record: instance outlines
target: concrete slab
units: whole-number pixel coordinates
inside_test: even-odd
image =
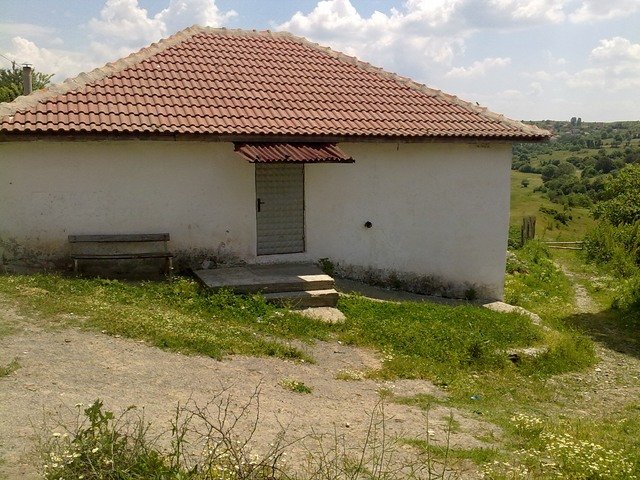
[[[229,288],[238,293],[255,293],[286,292],[333,289],[334,283],[333,278],[323,273],[315,264],[275,264],[273,265],[247,265],[238,267],[220,268],[208,270],[198,270],[194,272],[197,278],[206,286],[213,289]]]

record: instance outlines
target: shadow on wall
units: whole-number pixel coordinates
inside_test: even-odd
[[[480,300],[495,300],[495,296],[490,289],[476,284],[468,283],[456,283],[431,275],[426,275],[409,272],[401,272],[393,270],[342,264],[333,262],[329,259],[323,257],[318,263],[325,273],[342,278],[354,280],[375,286],[425,295],[449,298],[464,299],[469,301]]]

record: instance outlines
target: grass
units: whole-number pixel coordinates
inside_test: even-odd
[[[0,378],[4,377],[9,375],[15,371],[20,367],[19,363],[17,359],[13,359],[10,363],[5,366],[0,366]]]
[[[288,344],[291,339],[307,340],[326,337],[329,328],[324,323],[311,319],[306,319],[295,313],[269,305],[259,296],[242,298],[225,291],[214,293],[205,292],[192,280],[180,279],[172,283],[156,282],[128,283],[114,280],[67,278],[56,275],[41,274],[30,276],[0,276],[0,292],[15,298],[21,306],[47,320],[47,324],[76,326],[131,338],[142,339],[158,347],[185,353],[197,353],[219,359],[231,354],[243,354],[309,360],[303,353]]]
[[[584,479],[637,479],[640,475],[640,444],[637,439],[640,427],[637,405],[630,405],[628,409],[636,410],[623,418],[611,416],[599,421],[568,419],[552,420],[526,414],[513,415],[509,428],[510,436],[518,441],[517,448],[509,460],[488,465],[485,471],[489,478],[561,478]],[[515,476],[515,471],[527,474],[523,477]]]
[[[304,382],[292,379],[283,379],[278,383],[285,389],[297,393],[307,394],[311,394],[313,390],[312,388],[304,384]]]
[[[507,259],[507,273],[505,281],[505,302],[521,306],[540,315],[548,320],[564,318],[573,312],[574,294],[571,282],[560,270],[551,257],[549,249],[542,243],[538,241],[530,241],[522,248],[511,252]]]
[[[240,297],[225,291],[214,293],[205,290],[192,280],[181,278],[172,283],[162,282],[127,283],[113,280],[70,278],[49,274],[31,276],[9,275],[0,276],[0,292],[16,300],[20,306],[39,316],[49,325],[74,326],[147,341],[152,345],[184,353],[195,353],[217,358],[233,354],[265,356],[314,361],[289,344],[293,339],[308,341],[333,338],[348,344],[374,348],[383,354],[382,370],[366,374],[380,378],[410,378],[429,379],[441,385],[460,385],[464,393],[473,382],[467,381],[470,374],[496,375],[513,379],[532,373],[547,375],[578,369],[590,364],[587,345],[580,336],[567,332],[546,333],[523,315],[500,313],[472,305],[450,306],[428,303],[405,302],[401,303],[379,302],[355,295],[341,298],[338,307],[347,315],[344,324],[329,325],[268,304],[259,296]],[[506,352],[514,349],[548,345],[546,354],[513,365]],[[548,301],[553,304],[560,290],[557,276],[550,282],[543,277],[519,290],[520,299],[526,296],[527,291],[546,281],[554,295]],[[542,276],[549,273],[531,260],[527,268]],[[543,263],[544,254],[532,252],[531,256]]]
[[[496,449],[479,447],[464,449],[466,448],[457,448],[451,447],[447,448],[443,446],[433,444],[421,439],[405,439],[404,443],[412,446],[424,453],[429,453],[437,458],[442,458],[446,455],[450,458],[460,460],[470,460],[477,465],[482,465],[493,461],[501,457],[501,453]]]
[[[111,280],[67,278],[61,276],[40,274],[32,276],[0,276],[0,292],[17,300],[20,305],[57,325],[71,325],[144,340],[155,346],[185,353],[197,353],[217,358],[232,354],[265,355],[311,361],[289,343],[294,339],[306,341],[331,337],[352,344],[372,347],[385,353],[384,367],[378,375],[383,377],[432,378],[449,381],[452,376],[474,371],[503,370],[513,368],[503,351],[510,348],[531,346],[543,340],[541,330],[524,317],[516,314],[504,314],[473,306],[450,307],[441,305],[407,302],[401,304],[378,302],[355,296],[340,299],[339,306],[348,318],[344,324],[332,326],[268,304],[259,296],[239,297],[227,292],[209,293],[189,279],[180,279],[172,283],[160,282],[128,283]]]
[[[383,368],[377,375],[386,378],[425,378],[434,379],[440,383],[449,383],[453,377],[474,372],[510,369],[514,367],[503,352],[509,348],[530,346],[542,341],[542,332],[525,317],[517,314],[501,314],[482,308],[471,306],[459,306],[453,307],[434,304],[409,302],[397,303],[375,302],[362,297],[354,296],[340,301],[339,305],[347,317],[345,324],[341,326],[340,338],[346,343],[376,348],[384,353]]]

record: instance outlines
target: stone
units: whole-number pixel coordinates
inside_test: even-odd
[[[530,318],[535,325],[541,325],[541,320],[540,316],[521,307],[508,304],[504,302],[498,301],[485,304],[482,306],[494,311],[505,313],[518,313],[526,316]]]
[[[299,313],[307,317],[322,321],[330,324],[343,323],[346,319],[345,315],[341,311],[336,308],[332,307],[312,307],[297,311]]]

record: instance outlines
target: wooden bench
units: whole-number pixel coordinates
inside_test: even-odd
[[[154,259],[165,259],[165,272],[168,276],[172,276],[173,266],[173,255],[168,249],[168,243],[171,236],[167,233],[159,234],[122,234],[100,235],[68,235],[68,241],[72,244],[76,244],[79,248],[70,255],[74,262],[74,272],[78,272],[78,260],[99,260]],[[143,251],[125,251],[124,245],[134,246],[141,243],[156,244],[156,248]],[[97,245],[102,248],[90,248]]]

